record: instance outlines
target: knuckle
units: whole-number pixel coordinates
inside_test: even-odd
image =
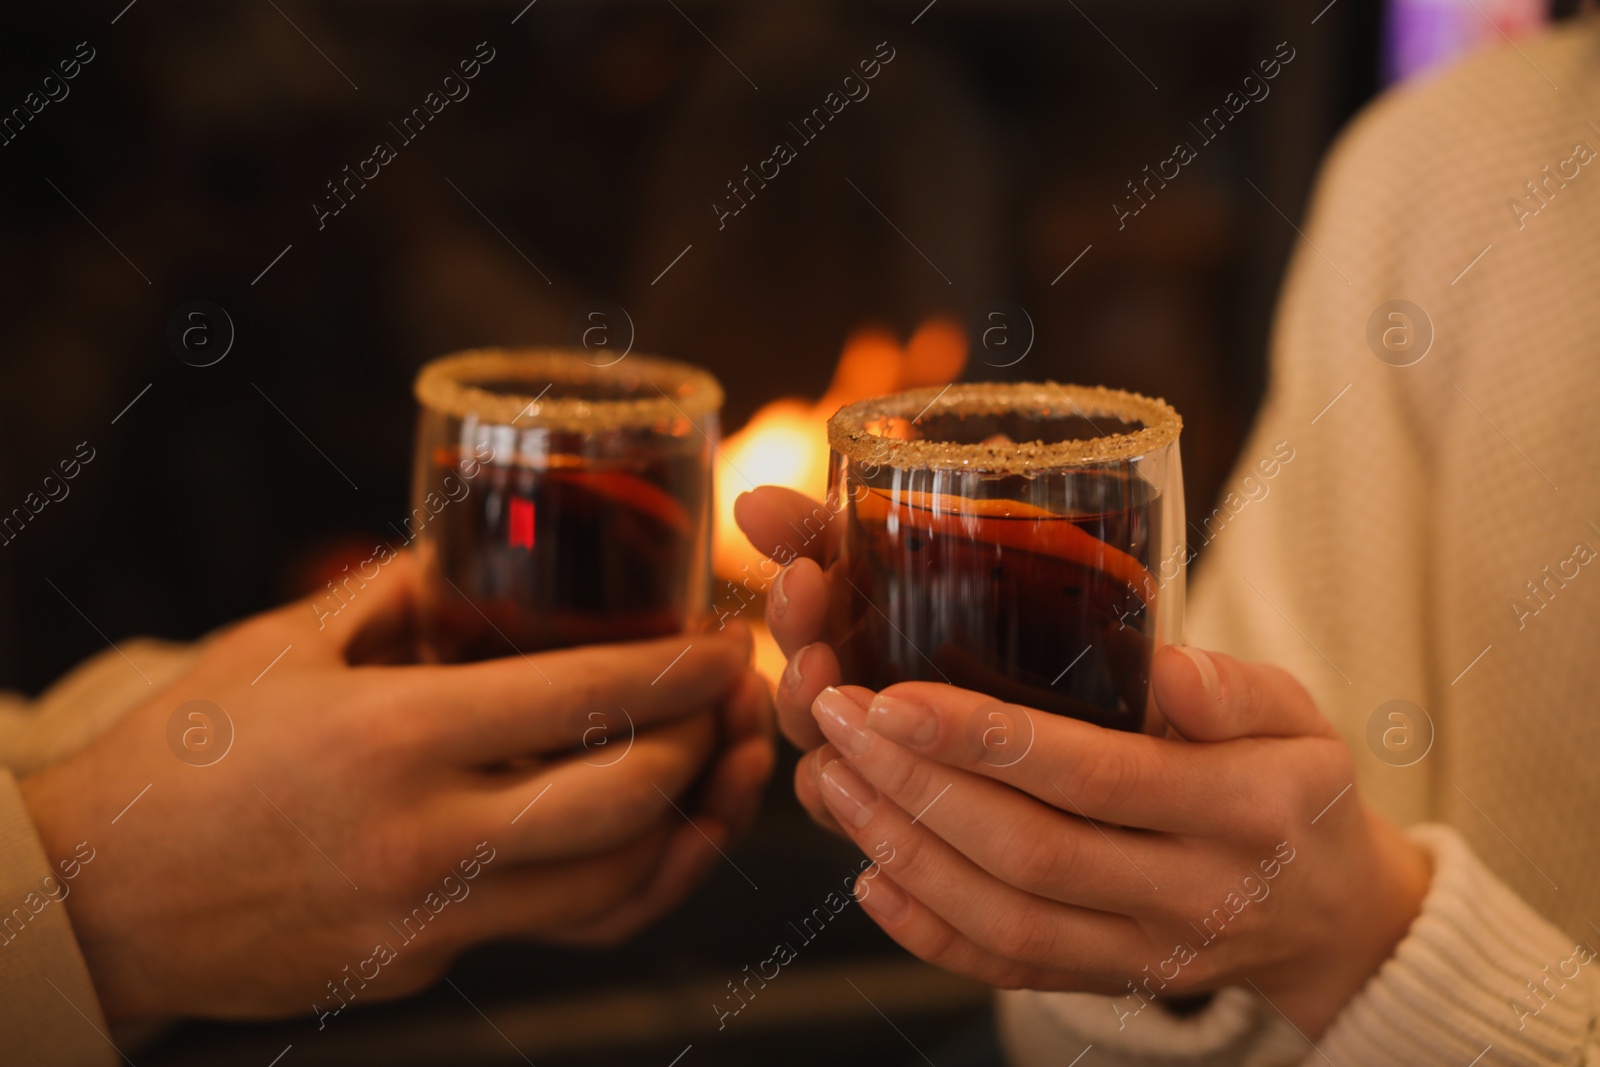
[[[909,832],[894,834],[890,842],[893,849],[893,860],[897,883],[903,886],[916,885],[921,878],[937,878],[945,876],[938,868],[935,857],[930,854],[930,835],[913,826]],[[864,838],[873,834],[875,825],[882,816],[878,816],[859,834]],[[891,836],[884,834],[885,839]]]
[[[1105,747],[1093,766],[1084,776],[1080,789],[1084,795],[1080,801],[1087,810],[1118,811],[1123,809],[1131,798],[1138,796],[1144,789],[1144,764],[1129,744],[1114,744]]]
[[[1261,828],[1274,842],[1292,838],[1304,832],[1310,820],[1333,816],[1353,798],[1343,792],[1355,782],[1354,761],[1342,743],[1302,737],[1292,742],[1299,750],[1293,754],[1293,771],[1276,778],[1272,785],[1265,787],[1257,801],[1261,808]]]
[[[930,923],[914,937],[909,937],[904,947],[918,958],[931,965],[954,971],[959,970],[959,935],[949,926],[942,922]]]
[[[1057,941],[1058,931],[1054,922],[1032,909],[1010,912],[992,926],[990,937],[993,951],[1007,960],[1023,963],[1048,963],[1052,958]]]
[[[425,747],[435,740],[426,716],[415,714],[414,709],[403,708],[394,694],[375,693],[368,696],[352,697],[361,704],[361,714],[351,716],[347,740],[366,756],[383,758]]]
[[[1342,742],[1326,742],[1318,740],[1306,742],[1314,747],[1304,787],[1313,795],[1304,803],[1305,819],[1314,818],[1338,796],[1338,802],[1327,812],[1331,817],[1339,808],[1347,805],[1353,810],[1356,806],[1356,792],[1352,787],[1355,780],[1354,758]],[[1342,791],[1348,788],[1350,792],[1341,796]]]
[[[1271,842],[1279,840],[1295,825],[1298,818],[1300,785],[1291,775],[1286,779],[1264,776],[1251,776],[1237,785],[1240,791],[1238,803],[1240,815],[1238,826],[1239,838],[1253,845],[1265,845],[1269,847]]]
[[[932,766],[927,762],[898,749],[886,748],[886,755],[877,769],[882,790],[893,798],[902,799],[915,811],[932,799]]]
[[[386,685],[363,685],[353,680],[330,677],[320,699],[333,713],[318,716],[315,726],[319,747],[370,767],[389,767],[394,759],[438,747],[438,721],[410,702],[404,692]]]
[[[1074,849],[1071,833],[1054,833],[1044,834],[1019,832],[1012,837],[1005,850],[1002,877],[1020,888],[1053,896],[1052,890],[1069,880],[1074,864]]]

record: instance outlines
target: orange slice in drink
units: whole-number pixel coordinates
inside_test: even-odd
[[[552,470],[544,476],[553,480],[558,479],[578,484],[593,493],[629,507],[654,519],[671,530],[687,535],[691,527],[691,519],[683,503],[655,484],[637,475],[621,471],[589,470]]]
[[[1025,502],[1000,499],[950,498],[961,511],[942,511],[936,506],[940,497],[926,492],[899,491],[894,497],[882,490],[872,489],[855,504],[859,516],[886,523],[892,514],[902,524],[935,536],[941,535],[986,542],[1067,560],[1103,572],[1128,584],[1147,606],[1153,604],[1157,585],[1149,571],[1134,557],[1098,539],[1064,516]]]

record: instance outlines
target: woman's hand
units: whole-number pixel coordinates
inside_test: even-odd
[[[785,569],[768,601],[772,630],[791,658],[777,697],[786,735],[810,751],[796,770],[796,793],[819,821],[839,829],[871,855],[893,850],[859,893],[864,909],[907,950],[937,965],[1001,986],[1093,992],[1116,996],[1124,1020],[1157,996],[1183,996],[1232,985],[1252,986],[1310,1036],[1317,1036],[1392,952],[1421,907],[1430,876],[1425,854],[1357,797],[1350,753],[1299,683],[1279,669],[1185,647],[1162,649],[1152,666],[1156,702],[1179,737],[1157,738],[1108,730],[933,683],[903,683],[878,694],[838,685],[838,661],[821,639],[828,594],[818,550]],[[759,548],[778,542],[804,498],[765,488],[740,500],[739,518]]]
[[[749,825],[772,762],[765,683],[747,667],[752,647],[747,628],[616,646],[575,649],[459,666],[392,666],[416,605],[414,561],[402,555],[324,626],[306,602],[250,619],[211,641],[193,669],[82,752],[23,781],[22,792],[52,861],[73,855],[79,841],[94,855],[65,886],[72,923],[106,1012],[113,1020],[184,1015],[262,1017],[404,995],[434,981],[462,948],[490,938],[518,935],[582,945],[620,941],[680,902],[717,859],[717,849]],[[196,758],[186,745],[195,729],[226,732],[232,742],[220,759]],[[192,700],[219,708],[196,720],[178,710]]]
[[[753,545],[771,558],[786,564],[767,593],[766,622],[789,663],[778,682],[775,704],[779,726],[790,741],[803,750],[814,750],[825,742],[811,714],[812,703],[825,687],[838,684],[841,676],[837,656],[824,639],[830,600],[830,581],[821,564],[829,558],[843,519],[796,491],[774,486],[764,486],[743,494],[735,502],[735,518]]]

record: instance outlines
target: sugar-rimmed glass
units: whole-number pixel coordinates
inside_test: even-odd
[[[423,571],[424,647],[438,659],[461,660],[583,644],[664,636],[693,626],[710,610],[711,461],[723,394],[715,378],[699,367],[635,354],[613,365],[596,366],[580,351],[494,349],[459,353],[428,363],[418,375],[414,391],[421,407],[414,472],[413,509],[405,533],[417,543]]]
[[[914,391],[848,405],[830,419],[830,509],[843,517],[828,570],[833,589],[830,629],[846,682],[878,688],[904,680],[945,681],[1001,699],[1127,731],[1161,732],[1165,727],[1149,696],[1153,650],[1180,637],[1186,560],[1178,414],[1162,401],[1116,390],[1045,383],[974,383]]]

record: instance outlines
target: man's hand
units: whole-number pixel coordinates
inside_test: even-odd
[[[194,668],[83,751],[23,781],[22,792],[52,861],[68,857],[80,840],[96,850],[72,883],[66,905],[105,1010],[112,1020],[176,1016],[263,1017],[334,1005],[334,986],[376,1001],[426,987],[467,945],[508,934],[581,945],[621,941],[680,902],[717,859],[717,848],[748,827],[772,762],[765,683],[747,668],[752,646],[747,628],[633,644],[552,652],[460,666],[394,666],[416,604],[415,564],[403,555],[321,628],[302,602],[246,621],[212,641]],[[169,740],[169,723],[180,706],[198,699],[217,705],[233,725],[231,748],[210,766],[184,760]]]
[[[778,689],[777,709],[784,733],[808,752],[796,770],[796,794],[818,822],[844,833],[870,855],[891,854],[857,881],[862,907],[906,949],[931,962],[1000,986],[1092,992],[1124,997],[1129,1013],[1151,1000],[1250,984],[1315,1038],[1388,957],[1419,911],[1430,877],[1426,855],[1356,795],[1351,754],[1300,684],[1282,670],[1185,647],[1162,649],[1152,665],[1155,700],[1175,733],[1165,739],[1113,731],[937,683],[905,683],[877,693],[840,685],[839,661],[823,638],[829,595],[825,537],[782,572],[769,598],[768,623],[790,661]],[[797,494],[767,487],[741,497],[735,513],[757,547],[774,552],[793,513],[809,514],[812,504]]]

